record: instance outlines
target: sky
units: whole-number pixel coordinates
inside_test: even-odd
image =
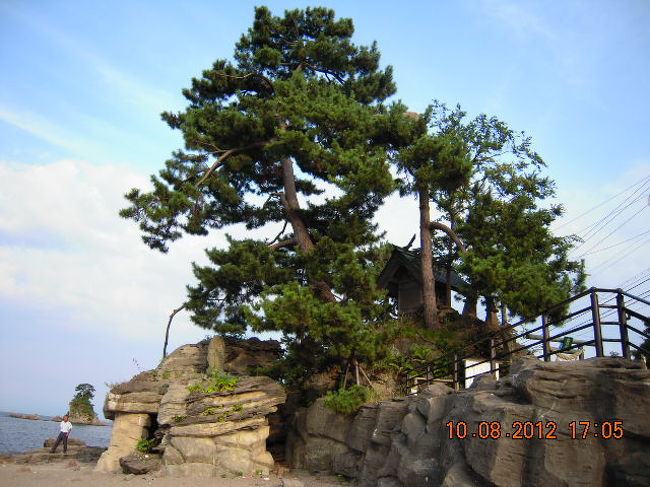
[[[169,254],[156,253],[142,243],[135,223],[118,218],[118,209],[127,206],[123,196],[131,187],[148,188],[149,175],[158,171],[172,151],[183,146],[180,136],[159,119],[162,111],[180,111],[186,105],[180,91],[218,58],[231,59],[235,42],[251,26],[255,1],[121,1],[108,2],[0,0],[0,249],[0,410],[53,415],[64,413],[78,383],[89,382],[97,388],[95,403],[99,412],[108,386],[159,364],[168,315],[185,300],[185,286],[193,281],[190,262],[205,263],[203,248],[224,245],[225,232],[215,232],[204,238],[184,238],[172,245]],[[576,233],[585,239],[571,256],[586,259],[590,286],[631,288],[641,296],[648,292],[650,189],[650,1],[569,0],[558,2],[526,0],[350,1],[310,3],[295,0],[265,2],[276,15],[287,9],[324,5],[355,21],[355,44],[378,42],[383,65],[393,65],[399,98],[413,111],[423,111],[435,98],[452,106],[458,103],[472,116],[487,112],[532,137],[534,148],[548,164],[546,174],[556,181],[558,198],[567,211],[554,228],[561,235]],[[390,241],[404,246],[418,227],[417,202],[392,197],[376,218]],[[209,332],[192,325],[187,315],[179,312],[171,328],[170,349],[205,338]],[[242,235],[240,227],[228,233]]]

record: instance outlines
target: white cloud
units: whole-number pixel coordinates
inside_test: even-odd
[[[46,165],[22,165],[0,162],[0,279],[0,296],[18,304],[38,308],[65,310],[73,319],[69,326],[105,328],[108,324],[115,333],[128,337],[143,337],[153,332],[157,336],[172,308],[177,307],[185,297],[185,285],[193,280],[190,265],[191,260],[204,261],[203,247],[209,242],[198,238],[185,238],[174,244],[169,254],[160,254],[149,249],[141,242],[137,226],[120,218],[116,212],[127,203],[121,196],[133,186],[144,188],[148,186],[146,177],[123,166],[95,166],[86,162],[68,160]],[[213,246],[224,239],[210,238]]]
[[[92,143],[77,134],[74,134],[55,124],[40,115],[28,111],[23,109],[19,110],[4,105],[0,105],[0,119],[33,135],[61,148],[77,153],[87,153]]]
[[[9,14],[33,31],[46,36],[49,41],[63,48],[77,59],[82,61],[102,79],[104,93],[112,93],[122,102],[127,101],[137,107],[139,112],[152,112],[158,115],[161,111],[178,105],[179,97],[153,86],[147,84],[134,75],[118,68],[102,57],[89,45],[74,37],[69,33],[56,29],[49,20],[40,16],[38,12],[22,5],[20,7],[3,4],[5,14]]]
[[[646,258],[650,251],[650,239],[646,236],[637,237],[643,232],[650,229],[650,200],[650,161],[638,161],[630,170],[616,178],[611,179],[601,186],[588,191],[572,189],[560,191],[558,195],[566,210],[565,216],[554,225],[558,234],[575,234],[589,239],[571,254],[572,259],[584,256],[590,276],[588,282],[589,286],[612,288],[623,286],[633,277],[650,266],[650,261]],[[613,215],[617,207],[621,210]]]
[[[527,6],[521,2],[498,0],[482,0],[483,8],[487,15],[493,19],[503,24],[520,38],[541,37],[549,41],[556,40],[556,34],[544,20],[541,15],[536,14],[530,6]]]

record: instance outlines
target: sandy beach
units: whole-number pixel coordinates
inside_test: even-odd
[[[73,460],[65,463],[39,464],[35,465],[5,464],[0,465],[0,487],[38,487],[42,486],[55,487],[68,487],[72,485],[100,487],[112,487],[128,485],[134,487],[254,487],[339,487],[350,484],[344,480],[329,476],[315,476],[302,472],[290,472],[282,478],[273,475],[268,477],[204,478],[192,478],[163,477],[156,475],[144,475],[140,476],[120,474],[110,474],[93,472],[94,465],[84,465]]]

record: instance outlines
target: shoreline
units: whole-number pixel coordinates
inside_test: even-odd
[[[62,417],[58,416],[42,416],[38,414],[27,414],[21,413],[9,412],[6,416],[16,419],[22,419],[34,421],[43,421],[58,422],[62,421]],[[112,422],[106,422],[99,419],[95,418],[94,420],[84,422],[76,419],[74,421],[70,421],[73,425],[88,426],[112,426]]]
[[[346,480],[327,475],[313,475],[303,471],[291,471],[282,475],[272,474],[268,476],[239,476],[203,477],[171,477],[158,472],[141,475],[95,472],[95,464],[84,464],[73,459],[50,463],[32,464],[5,463],[5,460],[0,459],[0,484],[4,487],[39,487],[43,485],[50,487],[69,487],[71,482],[80,485],[93,485],[93,487],[123,487],[126,480],[133,487],[151,487],[152,485],[160,487],[313,487],[341,487],[349,484]]]

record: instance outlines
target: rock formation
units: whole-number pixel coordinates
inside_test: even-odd
[[[74,460],[86,463],[94,463],[106,449],[101,447],[87,446],[85,442],[76,438],[70,438],[68,441],[68,447],[67,454],[63,454],[61,444],[57,453],[52,454],[50,452],[55,443],[55,438],[50,438],[44,442],[43,448],[28,451],[13,455],[4,455],[3,461],[6,463],[27,464],[53,463]]]
[[[292,467],[341,474],[356,480],[360,487],[479,486],[645,486],[650,484],[650,375],[639,362],[610,358],[601,358],[582,361],[545,363],[534,359],[519,359],[512,367],[510,375],[497,381],[487,378],[480,380],[469,390],[456,392],[438,383],[417,395],[363,407],[354,415],[344,416],[327,410],[321,400],[296,415],[288,443],[287,454]],[[525,429],[512,425],[517,422],[532,426]],[[615,429],[616,421],[621,421],[622,430]],[[456,437],[450,438],[450,421]],[[586,423],[591,429],[584,433]]]
[[[105,417],[115,420],[109,448],[99,460],[96,470],[115,471],[120,468],[120,459],[133,453],[139,439],[158,438],[161,444],[155,449],[162,454],[162,466],[168,475],[214,476],[222,473],[230,474],[268,472],[273,465],[273,459],[266,449],[266,442],[269,432],[267,416],[276,411],[276,406],[286,401],[283,388],[268,377],[240,375],[256,368],[266,366],[280,355],[280,347],[276,341],[262,342],[258,339],[238,340],[216,337],[211,340],[181,347],[168,356],[156,369],[139,374],[130,381],[113,387],[107,396],[104,407]],[[215,386],[214,370],[239,374],[237,378],[219,387]],[[133,457],[122,461],[123,465],[133,464]]]
[[[15,418],[20,419],[37,420],[41,420],[40,416],[37,414],[28,414],[14,413],[10,413],[9,416]]]
[[[74,424],[86,425],[101,426],[106,426],[106,423],[100,420],[96,414],[92,417],[81,415],[75,414],[71,412],[69,417],[69,421]],[[63,420],[61,418],[59,421]]]

